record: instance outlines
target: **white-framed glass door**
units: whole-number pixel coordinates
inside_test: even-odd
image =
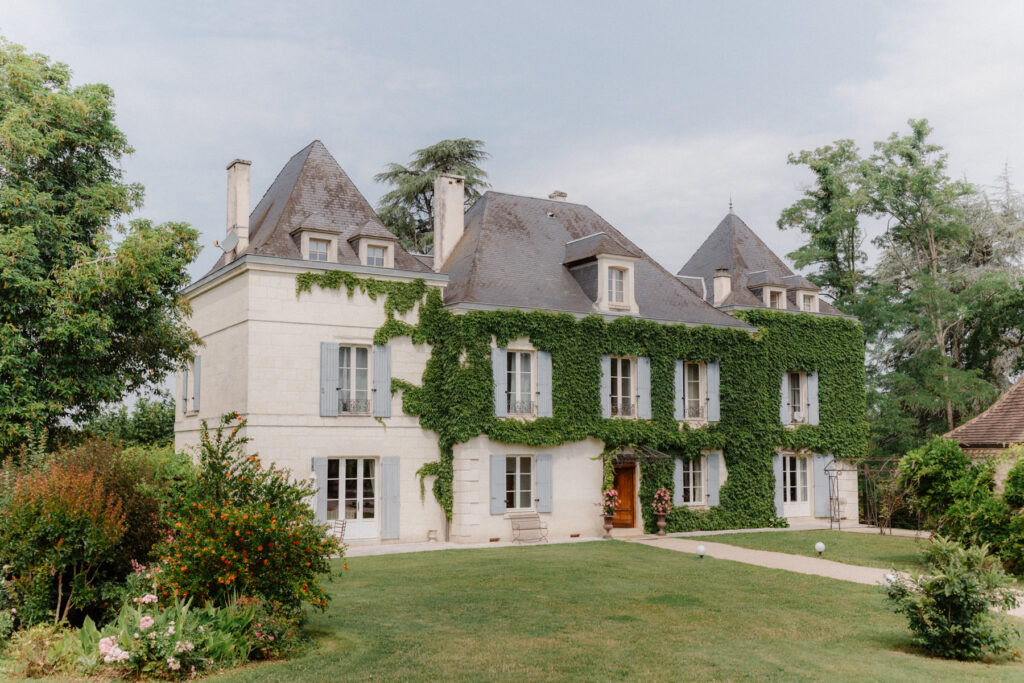
[[[783,513],[785,517],[805,517],[810,516],[809,494],[809,458],[795,455],[783,455]]]
[[[328,460],[327,483],[327,520],[346,519],[345,537],[353,539],[375,538],[379,536],[378,505],[378,467],[376,458],[337,458]]]

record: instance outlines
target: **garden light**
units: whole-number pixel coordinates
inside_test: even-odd
[[[819,558],[825,550],[826,548],[824,543],[819,541],[814,546]]]
[[[696,550],[699,557],[702,559],[706,553],[706,548],[702,545],[698,545]]]

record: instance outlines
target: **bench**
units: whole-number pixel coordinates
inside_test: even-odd
[[[512,528],[513,542],[534,542],[547,541],[547,524],[541,520],[538,513],[534,512],[517,514],[510,517]]]

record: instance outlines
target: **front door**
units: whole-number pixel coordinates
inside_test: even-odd
[[[784,508],[783,513],[785,517],[805,517],[810,516],[810,511],[808,491],[809,469],[809,458],[791,455],[783,455],[783,498]]]
[[[614,474],[614,487],[618,493],[619,505],[615,511],[613,522],[614,528],[635,528],[635,517],[636,477],[636,468],[634,463],[626,465],[616,466]]]
[[[376,458],[341,458],[328,460],[327,485],[327,520],[346,519],[345,537],[353,539],[369,539],[379,537],[378,522],[376,511],[377,493]]]

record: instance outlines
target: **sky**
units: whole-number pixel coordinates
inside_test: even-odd
[[[788,154],[850,137],[867,153],[873,142],[906,130],[908,118],[928,118],[935,130],[932,140],[948,150],[950,174],[992,186],[1007,164],[1018,186],[1024,162],[1024,79],[1024,2],[575,2],[402,3],[398,2],[139,2],[0,0],[0,35],[72,66],[75,83],[106,82],[116,91],[117,122],[137,151],[122,164],[127,179],[147,187],[141,217],[188,222],[201,231],[204,250],[190,272],[198,278],[214,265],[225,230],[226,163],[236,158],[251,159],[253,207],[289,157],[314,139],[321,139],[372,204],[387,190],[372,179],[390,161],[406,162],[413,151],[453,136],[482,139],[491,157],[484,166],[495,190],[544,197],[555,188],[591,207],[675,273],[727,212],[730,198],[741,217],[782,257],[802,243],[798,232],[777,230],[776,220],[811,180],[806,169],[786,164]]]

